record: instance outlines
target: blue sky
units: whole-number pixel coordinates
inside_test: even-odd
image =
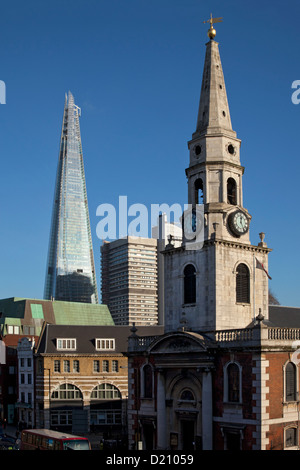
[[[0,105],[0,228],[0,298],[13,297],[42,298],[43,293],[54,187],[65,93],[70,89],[82,110],[81,130],[91,225],[98,282],[100,288],[100,242],[96,234],[97,223],[96,208],[103,203],[118,205],[119,195],[127,195],[129,204],[187,203],[187,187],[185,173],[189,158],[187,144],[195,130],[208,26],[202,23],[211,16],[223,17],[223,23],[216,26],[233,127],[242,141],[241,162],[246,167],[243,179],[244,205],[252,215],[250,238],[253,245],[259,242],[259,232],[265,232],[267,245],[273,249],[269,257],[270,287],[283,305],[300,306],[299,272],[299,154],[300,106],[292,103],[292,82],[300,79],[299,51],[300,41],[300,6],[297,0],[262,2],[179,0],[42,0],[1,0],[0,54],[0,79],[6,83],[6,105]]]

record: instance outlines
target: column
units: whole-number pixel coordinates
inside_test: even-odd
[[[163,371],[158,371],[157,392],[157,450],[163,450],[167,448],[167,430],[166,407],[165,383],[165,379]]]
[[[205,369],[203,373],[202,392],[202,440],[203,450],[212,450],[213,446],[213,442],[212,415],[213,412],[212,407],[212,381],[211,372],[209,369]]]

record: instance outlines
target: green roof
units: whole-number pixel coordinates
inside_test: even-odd
[[[7,317],[23,318],[24,317],[25,305],[26,299],[22,298],[8,298],[6,299],[1,299],[0,302],[0,312],[2,313],[2,317],[6,316]]]
[[[54,323],[61,325],[114,325],[114,322],[107,306],[102,304],[95,304],[75,302],[57,301],[34,299],[11,297],[13,298],[0,299],[0,311],[2,314],[0,320],[0,324],[20,324],[20,320],[24,319],[25,313],[26,302],[30,304],[31,317],[36,325],[40,325],[42,320],[52,323],[54,318]]]
[[[73,302],[53,301],[53,309],[55,317],[56,324],[65,325],[115,325],[107,306],[100,304],[92,304]]]

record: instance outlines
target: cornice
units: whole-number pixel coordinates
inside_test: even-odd
[[[185,169],[186,176],[188,176],[188,174],[192,175],[193,173],[198,174],[196,173],[204,167],[205,168],[206,168],[210,166],[219,166],[235,168],[242,170],[242,174],[244,174],[245,168],[245,167],[239,164],[232,162],[223,160],[209,161],[205,160],[205,161],[197,163]]]
[[[213,246],[224,246],[232,248],[239,249],[247,251],[254,253],[269,253],[273,249],[265,247],[246,244],[236,241],[232,240],[228,240],[213,238],[215,239],[205,240],[201,249],[205,249],[206,247]],[[169,254],[177,253],[186,251],[184,244],[179,247],[172,247],[168,244],[165,249],[161,252],[166,255]]]

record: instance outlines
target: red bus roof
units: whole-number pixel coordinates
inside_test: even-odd
[[[75,435],[67,433],[64,433],[57,431],[46,429],[26,429],[21,432],[23,433],[29,433],[49,438],[58,439],[87,439],[86,437],[80,436]]]

